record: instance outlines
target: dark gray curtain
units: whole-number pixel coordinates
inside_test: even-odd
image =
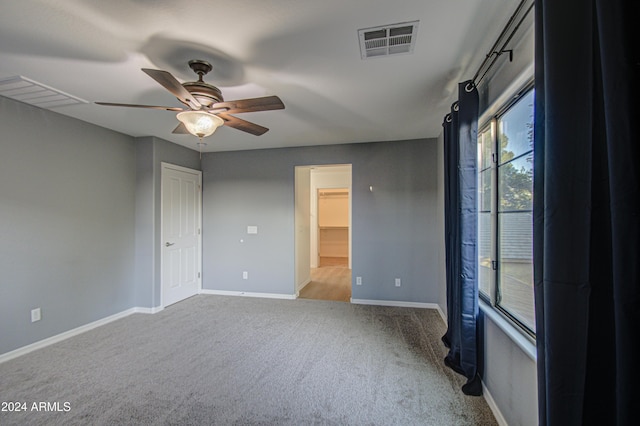
[[[444,360],[445,364],[468,379],[462,390],[467,395],[482,395],[482,386],[478,371],[477,323],[478,313],[477,257],[476,235],[477,229],[477,169],[477,146],[478,92],[470,80],[459,84],[459,98],[448,115],[444,118],[445,186],[445,229],[448,329],[442,340],[449,349],[449,353]]]
[[[608,0],[537,0],[536,5],[534,183],[534,270],[538,358],[539,425],[629,425],[638,423],[636,388],[640,382],[640,141],[635,128],[640,118],[638,109],[640,80],[638,47],[640,38],[638,1]]]

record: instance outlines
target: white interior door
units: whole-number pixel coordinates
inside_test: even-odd
[[[163,163],[162,169],[162,302],[165,307],[199,293],[201,286],[201,172]]]

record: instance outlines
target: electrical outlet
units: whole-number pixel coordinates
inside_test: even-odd
[[[401,285],[401,280],[400,278],[396,278],[395,281],[395,285],[396,287],[400,287]]]
[[[362,277],[358,276],[356,278],[356,285],[362,285]]]
[[[41,310],[40,308],[36,308],[31,310],[31,322],[36,322],[40,320],[41,320]]]
[[[249,279],[248,278],[248,271],[243,271],[242,274],[242,278],[245,280]]]

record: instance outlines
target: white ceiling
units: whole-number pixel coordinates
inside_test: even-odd
[[[0,0],[0,79],[20,75],[88,101],[88,103],[55,108],[57,112],[133,136],[156,136],[197,150],[197,137],[171,134],[178,123],[173,112],[94,105],[93,101],[174,106],[183,106],[169,92],[141,71],[141,67],[167,70],[182,82],[196,80],[186,62],[190,59],[209,60],[215,68],[204,80],[221,88],[226,101],[278,94],[285,105],[285,110],[245,113],[238,116],[271,129],[258,137],[226,126],[207,139],[203,152],[410,139],[436,137],[440,133],[442,119],[456,97],[457,82],[471,78],[518,4],[517,0],[236,0],[232,1],[204,0]],[[420,20],[414,53],[361,60],[357,29]]]

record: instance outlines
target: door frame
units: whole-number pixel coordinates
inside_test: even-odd
[[[196,256],[198,263],[198,270],[197,295],[202,292],[202,201],[202,171],[181,166],[166,162],[161,162],[160,191],[160,239],[159,243],[160,253],[160,307],[166,308],[164,297],[165,290],[164,261],[164,256],[163,245],[165,240],[164,231],[164,179],[167,168],[178,171],[197,175],[198,179],[198,198],[196,207],[198,214],[198,244]]]

